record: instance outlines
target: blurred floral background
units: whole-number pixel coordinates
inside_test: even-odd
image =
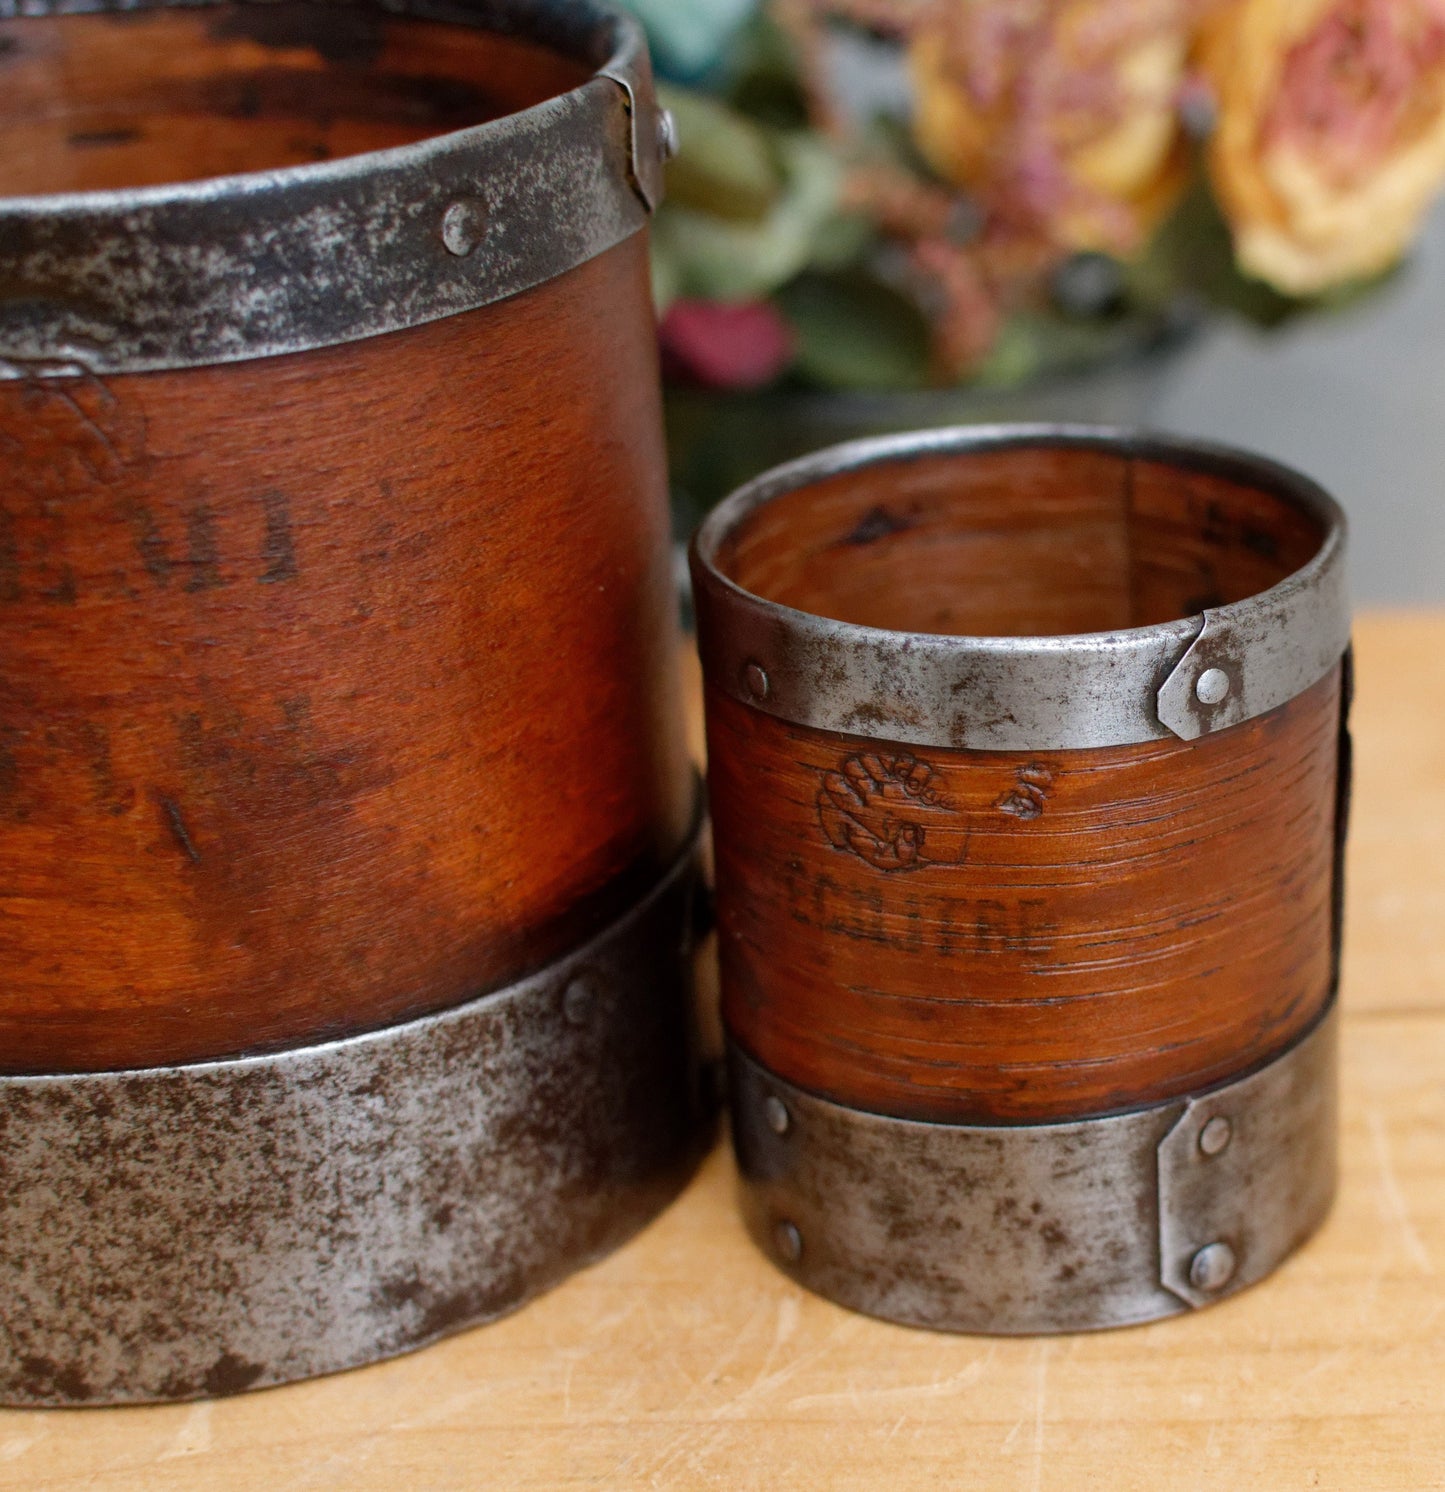
[[[1392,273],[1445,181],[1445,0],[627,0],[645,23],[682,142],[654,234],[654,266],[680,527],[759,467],[848,434],[983,417],[1142,419],[1157,363],[1221,308],[1266,326],[1355,301]]]

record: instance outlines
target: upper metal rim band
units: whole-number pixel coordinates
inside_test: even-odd
[[[697,835],[669,871],[622,917],[583,947],[520,982],[451,1010],[344,1040],[254,1057],[121,1072],[0,1079],[0,1403],[26,1405],[129,1403],[213,1396],[328,1373],[393,1355],[512,1309],[625,1240],[674,1197],[702,1152],[708,1119],[691,1031],[691,967],[697,871]]]
[[[1193,739],[1262,715],[1300,694],[1336,666],[1348,644],[1350,616],[1345,573],[1346,521],[1340,508],[1318,485],[1283,465],[1227,447],[1131,431],[1087,426],[1019,425],[950,429],[845,443],[774,469],[739,489],[708,516],[693,542],[692,565],[699,643],[708,682],[748,705],[797,725],[918,745],[979,750],[1081,750],[1172,738]],[[847,471],[924,457],[1039,446],[1101,450],[1123,457],[1163,461],[1265,489],[1319,520],[1327,536],[1307,565],[1261,594],[1182,620],[1106,633],[1034,637],[945,636],[865,627],[806,613],[750,593],[723,575],[716,563],[721,543],[749,514],[783,494]],[[1195,691],[1200,675],[1213,668],[1224,672],[1231,688],[1220,702],[1206,704]]]
[[[489,304],[555,278],[636,233],[662,195],[663,144],[645,40],[637,21],[599,0],[310,0],[520,35],[588,62],[598,73],[581,87],[505,118],[392,149],[324,162],[151,188],[0,198],[0,378],[174,369],[305,351],[411,327]],[[213,0],[0,0],[0,19],[209,5]]]
[[[848,1307],[899,1322],[945,1330],[1001,1334],[1090,1330],[1139,1323],[1212,1303],[1264,1278],[1317,1229],[1327,1213],[1336,1187],[1336,1015],[1333,1007],[1309,1033],[1266,1067],[1205,1093],[1134,1112],[1053,1125],[967,1126],[904,1120],[847,1108],[791,1086],[731,1044],[732,1121],[746,1222],[759,1245],[804,1285]]]

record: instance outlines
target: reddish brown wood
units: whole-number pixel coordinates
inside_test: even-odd
[[[364,9],[282,2],[0,21],[0,128],[6,147],[0,159],[0,195],[139,186],[297,164],[396,146],[517,111],[587,81],[588,69],[536,46],[470,28],[392,16]]]
[[[1323,537],[1309,518],[1272,496],[1213,475],[1146,460],[1123,460],[1104,450],[1041,447],[976,451],[966,457],[934,456],[846,472],[779,496],[751,515],[719,547],[718,566],[747,589],[788,606],[860,625],[961,635],[1037,635],[1094,631],[1161,622],[1257,594],[1307,562]]]
[[[707,709],[725,1019],[743,1046],[788,1081],[855,1107],[925,1120],[1039,1122],[1109,1112],[1197,1091],[1277,1055],[1313,1023],[1329,998],[1340,683],[1338,670],[1275,712],[1193,743],[1170,740],[1093,751],[985,752],[908,747],[793,726],[708,688]],[[1083,450],[976,453],[848,474],[784,496],[760,510],[721,551],[722,569],[757,594],[845,620],[892,627],[1001,634],[1079,630],[1158,620],[1263,589],[1306,560],[1323,536],[1276,498],[1206,476]]]
[[[676,636],[645,244],[641,234],[549,285],[461,317],[331,350],[192,371],[99,379],[0,381],[0,1071],[107,1069],[260,1050],[358,1030],[455,1003],[572,947],[641,888],[680,845],[692,807],[675,684]]]

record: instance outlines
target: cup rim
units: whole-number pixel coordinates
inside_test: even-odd
[[[606,0],[577,0],[566,8],[512,0],[361,0],[360,8],[385,18],[467,26],[527,40],[594,69],[587,81],[514,113],[405,144],[321,161],[137,187],[0,196],[0,273],[11,288],[0,305],[0,379],[167,370],[308,350],[410,327],[506,298],[564,273],[635,233],[661,198],[662,136],[644,33],[636,19]],[[207,0],[27,0],[6,22],[171,10],[207,10]],[[443,219],[458,204],[475,215],[475,233],[449,244]],[[360,0],[308,0],[352,12]]]
[[[710,682],[741,701],[796,724],[907,743],[970,749],[1075,749],[1178,737],[1189,741],[1266,713],[1312,686],[1335,666],[1348,646],[1350,613],[1346,584],[1347,518],[1321,485],[1283,463],[1229,446],[1151,431],[1091,425],[1020,424],[955,427],[870,438],[833,446],[765,471],[723,500],[697,529],[690,555],[704,668]],[[1223,477],[1269,492],[1319,522],[1324,537],[1310,561],[1261,592],[1193,616],[1106,631],[1028,636],[951,635],[888,629],[822,617],[755,594],[732,579],[717,564],[723,540],[766,504],[834,475],[926,457],[1039,448],[1105,451],[1125,459],[1153,460]],[[1226,674],[1230,693],[1213,704],[1199,698],[1195,685],[1210,669]]]

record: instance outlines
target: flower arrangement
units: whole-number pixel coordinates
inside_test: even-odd
[[[1200,303],[1226,304],[1265,321],[1358,292],[1402,257],[1445,177],[1445,0],[629,0],[647,24],[682,141],[654,232],[654,270],[665,370],[671,382],[732,390],[795,386],[844,390],[1010,385],[1095,360]]]

